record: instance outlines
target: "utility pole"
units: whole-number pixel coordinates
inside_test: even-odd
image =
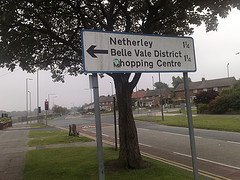
[[[162,100],[162,88],[161,84],[160,73],[158,73],[159,78],[159,82],[160,94],[160,104],[162,115],[162,121],[164,121],[163,107]]]
[[[34,79],[26,78],[26,120],[28,125],[28,80],[32,80]]]

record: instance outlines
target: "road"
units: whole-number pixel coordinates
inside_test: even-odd
[[[240,172],[240,133],[224,132],[208,130],[195,129],[195,137],[197,152],[198,161],[202,161],[199,165],[209,163],[205,169],[211,168],[209,167],[215,168],[219,166],[224,169],[230,170],[229,174],[224,173],[220,175],[226,175],[235,179],[236,173]],[[144,147],[157,153],[168,154],[167,158],[171,156],[175,158],[186,158],[185,161],[191,161],[191,155],[189,137],[188,132],[188,128],[173,127],[169,126],[158,125],[153,123],[149,123],[138,121],[136,121],[136,125],[138,130],[139,143],[144,149]],[[47,122],[52,125],[67,128],[69,124],[77,124],[77,126],[90,125],[95,125],[95,119],[93,116],[80,118],[72,116],[67,116],[58,119]],[[103,135],[110,137],[114,137],[114,129],[112,125],[108,126],[102,127],[102,131]],[[113,124],[113,116],[102,116],[102,123],[109,124]],[[90,127],[87,131],[95,132],[95,128]]]

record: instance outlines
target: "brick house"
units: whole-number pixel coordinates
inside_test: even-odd
[[[106,96],[100,96],[99,98],[99,102],[100,110],[113,111],[114,106],[113,103],[113,96],[109,96],[110,95]]]
[[[206,91],[213,90],[220,92],[225,88],[229,88],[232,87],[232,86],[236,80],[235,77],[230,77],[228,78],[224,78],[208,80],[205,80],[205,78],[202,78],[202,81],[193,82],[189,82],[190,98],[191,102],[193,102],[194,98],[195,98],[197,93],[202,91]],[[185,100],[184,83],[182,83],[178,85],[175,91],[175,100],[180,100],[178,101]]]
[[[150,90],[146,91],[146,93],[143,98],[142,101],[142,105],[146,107],[153,107],[151,106],[155,107],[158,106],[159,102],[160,93],[160,89],[156,89],[154,90]],[[169,104],[169,103],[171,100],[171,94],[170,90],[166,88],[162,88],[163,104]]]
[[[135,104],[135,106],[137,106],[137,102],[139,102],[139,106],[142,107],[143,105],[143,98],[146,93],[146,91],[136,91],[138,92],[133,92],[132,95],[132,99],[136,99],[137,100]]]
[[[83,109],[86,111],[93,111],[94,109],[94,103],[89,103],[91,104],[87,104],[83,106]]]

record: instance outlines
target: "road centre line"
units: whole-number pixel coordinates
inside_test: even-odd
[[[137,129],[142,130],[149,131],[150,129],[141,128],[137,128]]]
[[[151,145],[143,144],[144,143],[139,143],[139,145],[147,146],[148,147],[153,147]]]
[[[202,158],[197,157],[198,160],[200,160],[212,163],[219,165],[220,165],[231,168],[235,169],[240,170],[240,168],[238,167],[225,164],[213,161]],[[190,158],[193,156],[185,154],[176,152],[172,152],[175,154],[182,155],[180,156],[190,157]]]
[[[167,134],[180,136],[189,137],[189,135],[180,134],[176,133],[166,132],[161,132]]]
[[[240,142],[230,141],[226,141],[233,144],[237,144],[240,145]]]
[[[166,132],[161,132],[167,134],[180,136],[189,137],[189,135],[180,134],[176,133]],[[194,137],[197,138],[201,138],[203,137],[197,136]]]
[[[110,136],[106,134],[101,134],[107,137],[111,137]]]

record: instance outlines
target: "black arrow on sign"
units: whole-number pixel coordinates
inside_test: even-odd
[[[103,50],[95,49],[96,46],[95,45],[91,45],[88,49],[87,51],[93,58],[97,58],[98,57],[94,54],[108,54],[108,50]]]

